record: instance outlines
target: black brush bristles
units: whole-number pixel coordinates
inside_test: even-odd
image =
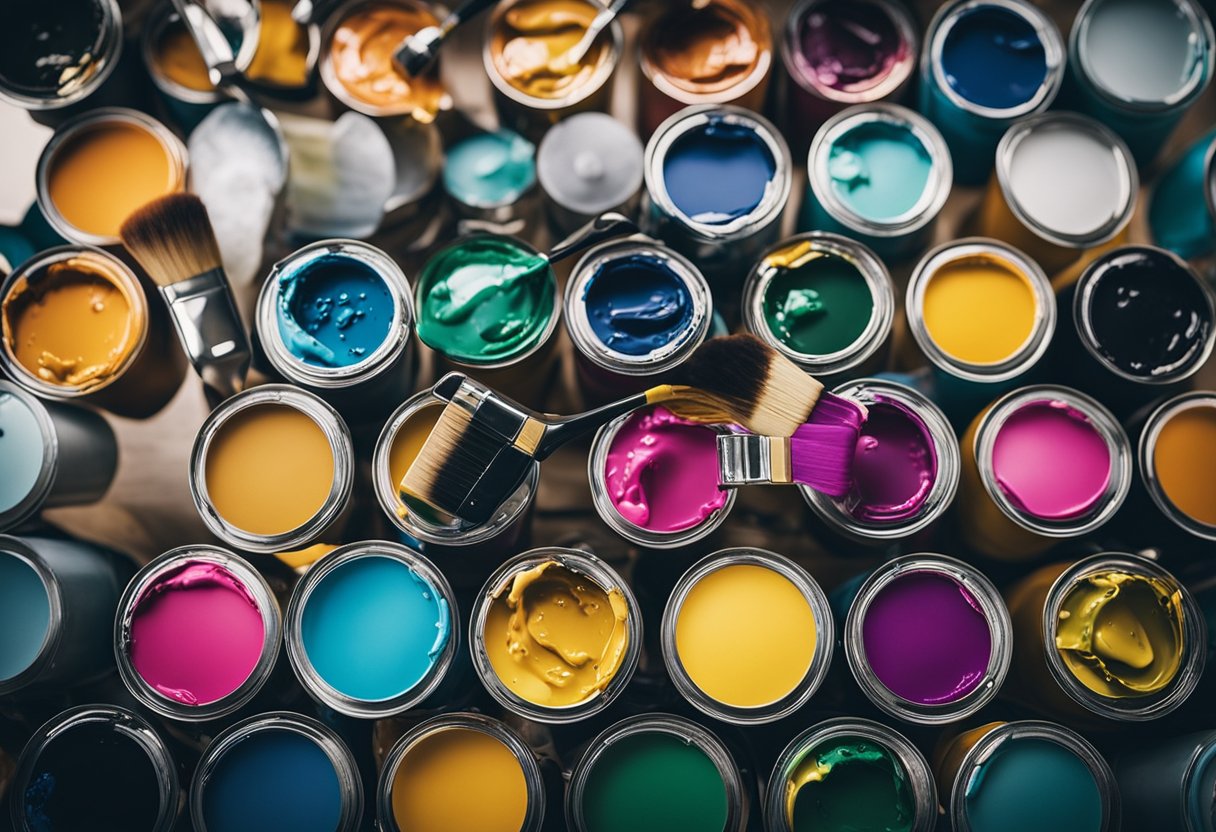
[[[159,286],[170,286],[222,267],[220,253],[205,206],[195,194],[177,193],[158,198],[132,213],[121,226],[120,235],[126,247],[145,270]]]

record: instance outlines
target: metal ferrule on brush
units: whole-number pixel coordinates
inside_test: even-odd
[[[204,383],[226,397],[242,390],[250,361],[250,346],[222,269],[214,269],[191,278],[158,289],[166,302],[183,346]]]
[[[442,391],[436,390],[437,394],[470,413],[479,428],[498,434],[509,444],[530,455],[534,452],[545,430],[545,425],[520,408],[516,407],[489,389],[465,379],[450,397],[444,396]]]
[[[791,447],[789,438],[736,433],[732,434],[720,434],[717,438],[720,487],[731,488],[743,485],[762,484],[788,484],[792,482]]]

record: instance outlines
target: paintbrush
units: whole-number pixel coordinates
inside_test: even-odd
[[[454,30],[486,9],[496,4],[499,0],[470,0],[451,13],[437,26],[429,26],[419,30],[404,40],[393,56],[394,63],[404,72],[411,76],[417,76],[425,72],[435,59],[446,37]]]
[[[178,193],[159,198],[136,211],[126,220],[120,230],[122,242],[157,285],[168,306],[182,345],[212,398],[225,399],[243,388],[250,361],[250,346],[221,264],[220,254],[205,206],[194,194]]]
[[[568,74],[577,69],[592,47],[599,34],[610,25],[632,0],[616,0],[608,6],[600,11],[592,21],[578,42],[551,63],[550,67],[553,72],[561,74]]]

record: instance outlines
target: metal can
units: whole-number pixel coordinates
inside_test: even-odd
[[[1149,229],[1154,243],[1187,259],[1202,258],[1212,254],[1216,238],[1216,132],[1210,132],[1189,146],[1168,168],[1158,180],[1149,199],[1148,214]],[[1204,205],[1203,210],[1196,210],[1197,205]]]
[[[1203,828],[1208,786],[1213,780],[1213,757],[1216,752],[1216,738],[1211,730],[1197,730],[1169,738],[1155,737],[1118,756],[1115,763],[1115,775],[1118,785],[1124,822],[1127,828],[1151,828],[1157,824],[1183,830],[1199,830]]]
[[[881,369],[887,355],[895,310],[894,287],[886,266],[868,247],[850,238],[828,232],[806,232],[767,247],[749,274],[743,288],[742,315],[745,328],[798,366],[827,384]],[[808,315],[803,323],[798,313],[815,306],[817,301],[828,316]]]
[[[443,188],[458,217],[505,228],[514,223],[525,225],[537,200],[536,175],[536,146],[519,134],[504,128],[491,132],[477,132],[451,145],[447,149],[442,171]]]
[[[1213,52],[1216,41],[1208,15],[1195,0],[1139,0],[1135,2],[1113,2],[1109,0],[1087,0],[1078,12],[1072,26],[1069,44],[1069,92],[1079,109],[1103,122],[1124,139],[1139,165],[1145,166],[1152,162],[1187,109],[1207,87],[1213,72]],[[1160,62],[1157,57],[1162,54],[1178,55],[1177,62]]]
[[[549,220],[559,237],[571,233],[605,212],[613,211],[634,215],[643,181],[643,147],[634,130],[606,113],[590,112],[577,114],[563,120],[546,131],[537,151],[537,178],[544,196]]]
[[[1163,519],[1166,530],[1162,532],[1162,523],[1152,521],[1141,512],[1134,512],[1134,525],[1154,530],[1155,544],[1170,540],[1171,532],[1182,531],[1190,544],[1202,546],[1203,542],[1216,541],[1216,521],[1204,480],[1211,473],[1210,461],[1216,451],[1216,392],[1196,391],[1178,395],[1155,407],[1140,430],[1137,451],[1137,468],[1139,475],[1136,487],[1139,506]]]
[[[257,339],[273,369],[288,381],[320,395],[348,416],[370,420],[412,391],[417,358],[411,337],[414,323],[413,292],[404,273],[393,259],[376,247],[354,240],[324,240],[301,248],[274,265],[259,294],[255,319]]]
[[[652,135],[645,149],[645,179],[648,205],[644,210],[646,230],[695,262],[714,284],[734,284],[763,248],[779,238],[781,217],[789,198],[793,177],[789,148],[772,123],[755,113],[735,106],[700,105],[682,110],[664,121]],[[709,165],[698,165],[698,157],[709,161]]]
[[[998,143],[1005,130],[1017,119],[1050,108],[1063,83],[1066,51],[1059,29],[1047,14],[1027,0],[955,0],[937,10],[926,35],[922,59],[919,110],[941,130],[953,157],[956,181],[966,185],[983,184],[991,172]]]
[[[919,750],[899,732],[877,722],[853,718],[839,718],[823,721],[805,730],[787,745],[776,760],[764,797],[765,828],[774,832],[794,832],[797,820],[795,809],[798,793],[813,781],[822,789],[831,789],[830,770],[817,779],[805,776],[818,768],[820,755],[849,748],[860,748],[872,764],[878,764],[891,773],[892,792],[886,796],[890,800],[892,823],[900,823],[911,832],[929,832],[936,828],[938,810],[936,789],[929,765]],[[855,756],[846,752],[841,759],[847,760]],[[868,811],[878,808],[870,805]]]
[[[952,182],[951,154],[940,132],[924,117],[899,105],[876,103],[847,108],[823,124],[811,143],[807,161],[807,192],[798,223],[799,231],[822,230],[837,232],[859,239],[881,256],[893,261],[910,256],[922,249],[932,235],[935,221],[949,194]],[[890,151],[897,146],[904,148],[897,156]]]
[[[1136,165],[1127,146],[1115,133],[1095,120],[1075,113],[1053,111],[1026,117],[1008,129],[997,146],[995,167],[979,211],[978,222],[981,235],[997,238],[1025,252],[1051,274],[1076,261],[1092,249],[1118,238],[1127,228],[1138,197],[1139,183]]]

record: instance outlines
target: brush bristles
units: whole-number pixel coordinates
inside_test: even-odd
[[[194,194],[179,193],[161,197],[137,210],[121,225],[120,234],[125,246],[159,286],[170,286],[221,267],[221,257],[205,206]]]
[[[851,471],[855,455],[857,442],[860,432],[860,424],[854,426],[838,424],[834,425],[802,425],[790,440],[790,452],[792,479],[836,499],[848,495],[852,482]]]
[[[442,474],[449,460],[455,456],[469,430],[473,416],[467,410],[454,403],[448,403],[399,484],[399,490],[403,493],[413,496],[452,514],[452,509],[440,504],[437,494],[444,486]]]
[[[774,351],[763,390],[753,411],[751,429],[756,432],[776,436],[791,436],[802,425],[808,421],[824,388],[823,384]]]

